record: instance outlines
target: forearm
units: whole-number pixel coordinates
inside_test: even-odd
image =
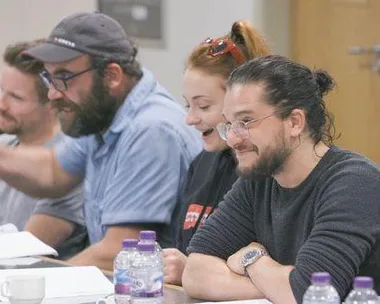
[[[33,197],[47,197],[51,198],[63,196],[67,193],[74,187],[79,184],[82,178],[72,176],[60,168],[57,162],[53,151],[40,147],[23,147],[12,149],[0,147],[0,178],[13,187]]]
[[[12,186],[29,195],[34,196],[43,194],[44,190],[53,185],[52,155],[51,151],[40,147],[12,149],[2,147],[0,150],[0,178],[2,179]]]
[[[68,260],[68,262],[74,265],[82,266],[87,265],[93,265],[105,270],[113,270],[113,261],[116,256],[122,248],[122,243],[123,239],[130,238],[138,238],[140,230],[144,230],[145,226],[109,226],[103,239],[99,242],[92,245],[77,255]]]
[[[92,245],[81,252],[75,256],[69,259],[67,262],[73,265],[80,266],[96,266],[101,269],[113,271],[113,261],[115,257],[120,250],[122,245],[115,247],[109,246],[105,246],[104,242],[101,241]]]
[[[23,230],[29,231],[39,239],[50,246],[56,248],[61,245],[64,241],[70,237],[74,231],[76,225],[72,223],[63,219],[43,214],[35,214],[30,217],[25,226]]]
[[[289,303],[296,303],[296,301],[291,288],[289,280],[289,276],[294,266],[284,266],[278,263],[268,256],[265,256],[260,258],[257,262],[247,267],[247,271],[252,281],[257,287],[265,296],[268,299],[274,303],[288,304]]]
[[[182,279],[183,286],[190,295],[197,298],[216,301],[223,300],[233,300],[244,299],[263,298],[264,296],[252,283],[249,278],[237,274],[231,271],[224,260],[216,257],[193,253],[188,258]]]

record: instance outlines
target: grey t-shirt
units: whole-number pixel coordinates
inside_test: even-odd
[[[378,166],[367,159],[351,152],[332,147],[323,157],[307,178],[295,188],[283,188],[272,178],[254,181],[240,179],[225,197],[219,207],[199,229],[192,239],[187,251],[212,255],[225,259],[243,247],[254,241],[261,243],[266,248],[273,259],[284,265],[294,265],[295,269],[290,274],[290,283],[297,302],[302,302],[302,296],[309,284],[311,272],[326,271],[332,275],[332,282],[343,299],[352,286],[353,277],[358,275],[374,277],[376,291],[380,292],[380,174]]]
[[[62,244],[58,249],[60,258],[66,258],[82,250],[86,244],[87,234],[85,227],[83,209],[83,192],[82,185],[78,186],[65,196],[54,199],[40,199],[31,197],[10,186],[0,179],[0,225],[8,223],[13,223],[19,230],[23,230],[26,223],[32,214],[44,214],[63,219],[68,221],[74,223],[76,227],[74,232],[71,237]],[[12,135],[0,135],[0,145],[16,146],[19,143],[17,137]],[[63,140],[65,135],[60,133],[43,146],[50,148]]]

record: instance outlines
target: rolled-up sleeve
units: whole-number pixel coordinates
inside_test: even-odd
[[[79,176],[84,176],[85,174],[87,155],[87,141],[91,139],[89,137],[75,138],[65,137],[54,149],[57,160],[62,169],[63,169],[72,175]]]
[[[184,148],[175,130],[161,123],[151,125],[135,122],[132,132],[126,132],[117,144],[122,145],[125,149],[119,149],[117,163],[112,182],[108,185],[104,198],[104,202],[100,204],[103,208],[101,221],[103,225],[112,225],[132,223],[169,223],[184,182],[184,177],[189,165],[183,159]]]

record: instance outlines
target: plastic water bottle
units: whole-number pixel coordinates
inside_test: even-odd
[[[116,304],[129,304],[131,299],[132,279],[132,274],[131,272],[132,268],[132,264],[137,255],[137,249],[138,239],[124,239],[122,244],[123,246],[122,250],[119,252],[114,261],[114,294]]]
[[[131,296],[132,294],[132,304],[159,304],[164,303],[163,290],[163,260],[162,255],[157,254],[154,244],[150,243],[143,243],[139,242],[138,247],[139,254],[134,261],[132,266],[133,272],[133,282]]]
[[[345,300],[345,304],[376,304],[380,303],[377,293],[373,290],[373,279],[370,277],[356,277],[354,281],[354,288],[349,294]]]
[[[318,272],[312,274],[311,280],[312,284],[306,291],[303,297],[302,304],[337,304],[341,303],[340,298],[336,290],[330,283],[330,277],[329,273],[323,272]]]
[[[155,250],[159,252],[162,252],[162,249],[158,242],[156,242],[156,232],[152,230],[141,230],[140,233],[139,238],[141,243],[153,243],[155,246]]]

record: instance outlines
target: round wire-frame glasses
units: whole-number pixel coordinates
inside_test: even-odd
[[[232,130],[236,136],[238,136],[243,139],[247,138],[249,135],[249,125],[255,122],[260,121],[273,116],[277,114],[277,112],[261,117],[252,119],[248,121],[244,122],[245,121],[239,121],[239,120],[232,123],[219,123],[216,127],[220,137],[225,141],[227,141],[229,132]]]

